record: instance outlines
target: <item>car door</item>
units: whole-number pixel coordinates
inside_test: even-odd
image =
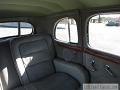
[[[84,30],[83,28],[84,36],[83,40],[84,42],[84,46],[83,63],[85,66],[89,71],[91,75],[91,83],[115,83],[120,84],[120,45],[120,34],[119,36],[120,31],[120,27],[115,25],[108,26],[107,23],[110,23],[108,22],[112,21],[116,23],[119,23],[120,14],[118,13],[102,13],[100,14],[88,14],[84,17],[83,21],[84,25]],[[87,13],[89,12],[86,12],[83,14]]]

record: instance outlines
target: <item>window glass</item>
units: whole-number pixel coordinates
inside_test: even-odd
[[[78,35],[76,21],[74,19],[70,18],[63,18],[65,19],[61,19],[58,23],[56,27],[56,31],[55,29],[56,32],[55,33],[56,39],[61,41],[66,42],[78,43]]]
[[[28,23],[22,22],[20,22],[20,25],[21,35],[31,34],[33,29],[32,25]]]
[[[76,23],[74,19],[69,19],[70,27],[70,42],[77,43],[78,43],[78,36],[77,27]]]
[[[94,48],[95,49],[109,53],[116,55],[119,55],[120,57],[120,14],[103,14],[101,15],[97,15],[92,17],[89,22],[89,43],[90,47]]]
[[[25,23],[25,22],[6,22],[6,23],[0,23],[0,38],[3,38],[3,37],[9,37],[9,36],[17,36],[19,33],[20,32],[20,35],[26,35],[26,34],[31,34],[33,29],[32,25],[28,23]],[[19,25],[19,23],[21,24]],[[19,30],[21,30],[19,31]]]
[[[69,42],[69,37],[68,24],[68,19],[63,19],[57,24],[56,29],[56,37],[57,39],[62,41]]]
[[[11,22],[9,23],[0,23],[0,38],[5,37],[11,36],[15,36],[18,35],[18,24],[15,22]]]

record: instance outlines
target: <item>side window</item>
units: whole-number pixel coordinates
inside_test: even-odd
[[[6,22],[4,23],[0,23],[0,38],[2,38],[12,36],[24,35],[31,34],[33,31],[33,26],[31,24],[24,22]]]
[[[31,34],[33,30],[33,28],[31,24],[23,22],[20,22],[20,29],[21,35]]]
[[[0,38],[12,36],[14,36],[18,35],[18,26],[17,22],[12,22],[8,23],[0,23]]]
[[[78,34],[76,22],[73,18],[66,18],[68,17],[61,19],[57,24],[55,30],[55,38],[60,41],[63,42],[65,42],[70,43],[68,42],[74,43],[78,43]]]
[[[112,13],[110,14],[105,14],[93,16],[89,21],[89,46],[94,49],[106,52],[112,54],[120,56],[120,14],[116,14]]]

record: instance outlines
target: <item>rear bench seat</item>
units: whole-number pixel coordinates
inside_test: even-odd
[[[18,38],[13,39],[11,42],[11,50],[14,63],[20,79],[22,86],[14,89],[15,90],[76,90],[80,88],[83,83],[88,83],[89,81],[89,74],[87,70],[82,66],[74,63],[67,62],[63,60],[56,57],[54,47],[51,36],[46,34],[39,34],[41,35],[36,35],[26,36]]]

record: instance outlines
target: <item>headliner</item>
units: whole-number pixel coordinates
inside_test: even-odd
[[[0,11],[3,12],[7,13],[10,12],[8,13],[16,12],[20,14],[23,14],[21,13],[25,14],[25,13],[27,14],[40,16],[47,15],[58,12],[67,11],[65,10],[79,9],[83,9],[95,7],[100,7],[111,6],[120,5],[120,0],[0,0]]]

